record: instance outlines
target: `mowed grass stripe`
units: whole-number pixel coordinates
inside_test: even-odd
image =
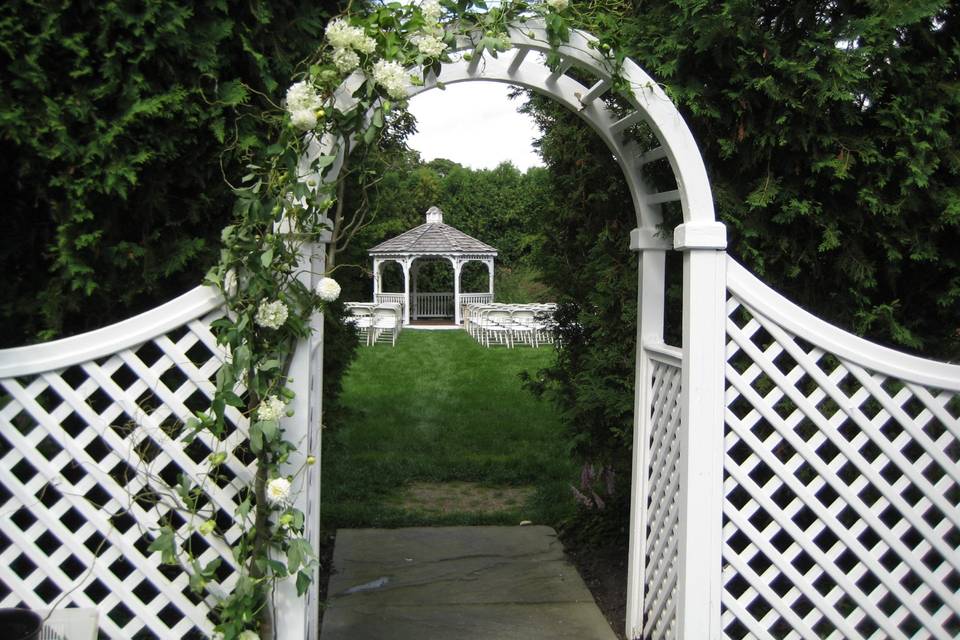
[[[402,333],[395,348],[384,346],[363,348],[344,380],[343,413],[323,436],[323,521],[326,527],[401,526],[437,524],[510,524],[522,519],[553,525],[572,511],[569,484],[575,474],[558,414],[551,403],[536,398],[522,388],[518,373],[546,367],[555,356],[551,348],[484,349],[462,331],[407,331]],[[527,505],[494,514],[475,513],[433,514],[406,511],[400,506],[399,495],[411,482],[448,482],[453,481],[479,482],[485,485],[531,485],[537,490]]]

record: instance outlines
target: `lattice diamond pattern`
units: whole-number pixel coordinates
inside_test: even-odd
[[[819,349],[748,308],[733,295],[728,301],[727,388],[722,619],[727,638],[944,639],[960,637],[960,401],[954,393],[886,377]]]
[[[234,579],[230,545],[243,533],[234,519],[240,488],[252,477],[253,467],[238,457],[245,447],[246,419],[234,409],[227,417],[231,427],[222,442],[204,433],[188,446],[176,438],[176,430],[195,410],[207,408],[214,392],[214,378],[225,357],[208,327],[223,312],[217,311],[134,348],[61,370],[24,378],[0,380],[0,425],[2,432],[0,467],[0,508],[4,521],[0,543],[0,606],[74,606],[99,608],[101,629],[109,638],[204,638],[212,629],[207,606],[189,591],[187,574],[178,568],[161,564],[159,554],[146,550],[161,523],[172,522],[182,537],[189,537],[202,565],[222,557],[221,588],[230,588]],[[170,505],[177,504],[171,487],[182,475],[206,479],[206,512],[217,521],[222,539],[191,534],[196,525]],[[206,459],[213,450],[227,452],[227,462],[213,474]]]
[[[678,499],[679,495],[680,423],[679,401],[681,372],[680,368],[660,362],[654,362],[652,374],[651,432],[648,444],[650,464],[648,477],[646,545],[643,615],[643,637],[651,639],[671,639],[676,637],[676,592],[678,572],[677,548],[679,520]]]

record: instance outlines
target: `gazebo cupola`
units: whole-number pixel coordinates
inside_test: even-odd
[[[492,302],[494,293],[494,260],[497,255],[497,249],[443,222],[443,212],[435,205],[427,210],[425,223],[377,245],[369,250],[373,263],[373,286],[374,302],[398,302],[403,305],[403,324],[410,324],[411,320],[431,318],[452,317],[455,323],[460,324],[462,307],[466,304]],[[428,261],[449,261],[453,270],[454,292],[420,293],[417,287],[417,275],[420,265]],[[488,273],[488,292],[461,292],[461,275],[464,265],[472,261],[485,263]],[[383,292],[383,264],[397,262],[403,271],[403,292]]]

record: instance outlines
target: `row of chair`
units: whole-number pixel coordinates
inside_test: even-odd
[[[363,338],[366,345],[374,345],[382,340],[385,342],[389,340],[391,346],[395,346],[396,340],[402,328],[402,306],[398,303],[371,303],[349,302],[345,305],[349,313],[345,321],[353,326],[359,335]]]
[[[513,304],[497,303],[464,305],[463,320],[465,330],[475,339],[486,347],[496,344],[511,348],[517,344],[524,344],[534,347],[553,342],[552,317],[557,305],[549,303]]]

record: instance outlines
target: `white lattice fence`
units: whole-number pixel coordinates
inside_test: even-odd
[[[678,402],[681,388],[681,372],[680,361],[652,354],[651,429],[648,440],[650,464],[647,473],[645,562],[643,616],[643,637],[653,640],[676,638],[676,592],[679,566],[677,552],[679,511],[680,413]]]
[[[725,634],[729,638],[946,639],[960,637],[960,396],[960,368],[905,356],[859,340],[810,316],[781,298],[732,261],[728,265],[728,342],[722,617]]]
[[[175,638],[206,637],[212,628],[207,607],[190,591],[186,572],[162,563],[159,554],[147,550],[162,523],[172,524],[189,543],[203,565],[219,557],[222,563],[218,576],[224,589],[231,587],[233,561],[228,547],[243,533],[235,523],[238,489],[251,478],[253,459],[245,449],[246,420],[236,410],[227,410],[228,426],[222,441],[203,434],[187,445],[175,435],[194,411],[208,409],[214,392],[214,378],[224,357],[208,327],[221,313],[213,292],[197,290],[162,308],[98,333],[96,341],[82,337],[65,340],[72,350],[96,352],[103,341],[132,343],[113,353],[97,353],[95,357],[0,379],[0,426],[2,430],[0,508],[0,606],[77,606],[98,608],[101,628],[110,638]],[[204,480],[206,510],[216,522],[218,536],[203,536],[196,532],[198,524],[171,507],[181,475]],[[151,317],[164,324],[161,333],[142,340],[143,327],[151,327]],[[212,470],[207,457],[217,450],[227,454],[226,463]],[[9,350],[2,369],[17,368]],[[168,326],[179,315],[181,326]],[[56,360],[55,348],[44,352]]]

